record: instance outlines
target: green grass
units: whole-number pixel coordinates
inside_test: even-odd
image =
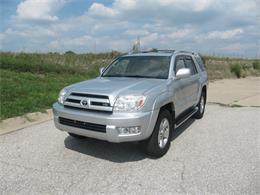
[[[29,54],[25,53],[15,53],[5,52],[0,54],[0,120],[25,114],[30,112],[43,111],[51,107],[51,106],[57,99],[58,94],[61,89],[66,86],[80,81],[90,79],[99,75],[99,67],[108,65],[119,53],[117,52],[94,54],[75,54],[71,52],[64,54],[53,53],[43,54],[33,53]],[[210,81],[211,80],[226,78],[234,78],[236,77],[234,73],[230,71],[230,66],[233,64],[239,64],[242,76],[260,76],[259,64],[260,60],[251,60],[209,57],[210,56],[205,56],[204,58]]]
[[[260,60],[252,60],[242,59],[222,58],[214,57],[210,58],[209,56],[205,56],[204,59],[206,63],[207,73],[208,71],[209,80],[216,80],[228,78],[237,78],[238,76],[242,77],[251,76],[260,76],[260,71],[259,69],[255,69],[253,63],[260,63]],[[239,71],[237,67],[237,71],[238,72],[235,72],[233,67],[235,63],[238,68],[238,66],[241,67]]]
[[[0,108],[0,120],[1,120],[11,117],[22,115],[29,112],[42,111],[50,107],[57,99],[58,94],[61,89],[66,86],[81,81],[96,77],[99,75],[99,67],[105,66],[114,58],[119,54],[115,52],[110,53],[98,54],[84,54],[80,55],[70,54],[36,54],[14,53],[0,53]]]
[[[233,72],[239,79],[241,77],[242,69],[241,65],[239,64],[233,64],[230,66],[230,70],[232,74]]]
[[[61,74],[59,73],[80,74],[83,72],[88,72],[90,67],[97,66],[104,66],[108,64],[113,58],[119,55],[117,52],[106,53],[96,54],[65,54],[51,53],[47,54],[29,53],[18,53],[2,52],[0,55],[0,60],[1,68],[11,70],[22,72],[28,72],[40,74],[43,73],[54,73]]]
[[[260,61],[254,61],[252,64],[254,69],[259,70],[260,70]]]
[[[23,72],[21,73],[13,71],[1,69],[1,73],[1,111],[1,119],[7,118],[24,114],[29,112],[42,111],[48,108],[56,101],[59,90],[66,86],[69,84],[91,78],[86,75],[66,74],[56,74],[52,73],[48,74],[35,74],[28,72]]]

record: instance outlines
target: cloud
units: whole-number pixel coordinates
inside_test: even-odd
[[[83,46],[89,44],[91,42],[93,42],[93,37],[92,37],[88,35],[83,35],[85,36],[78,37],[68,40],[67,39],[64,43],[64,45],[69,46]]]
[[[160,5],[165,6],[178,6],[179,9],[187,9],[198,12],[202,11],[206,9],[211,5],[212,1],[210,0],[198,0],[194,1],[186,0],[163,0],[159,1]]]
[[[174,32],[170,34],[169,35],[170,38],[175,39],[181,39],[189,35],[193,32],[194,32],[194,29],[190,28],[185,28],[183,29],[179,29]]]
[[[88,35],[84,35],[82,36],[71,39],[67,38],[56,40],[54,40],[48,43],[47,48],[54,49],[63,48],[65,49],[61,51],[72,50],[73,50],[77,52],[81,52],[86,51],[84,52],[90,51],[94,51],[99,52],[116,50],[125,52],[128,51],[131,42],[127,40],[121,38],[113,39],[107,36],[99,37],[93,37]]]
[[[219,49],[227,52],[238,52],[242,50],[243,48],[244,50],[244,51],[248,49],[252,49],[256,51],[254,52],[257,52],[257,45],[255,44],[247,44],[235,43],[231,43],[233,44],[229,44]]]
[[[115,0],[112,7],[115,9],[120,10],[132,10],[136,9],[136,8],[140,2],[139,0]]]
[[[145,46],[155,45],[159,38],[159,37],[158,33],[152,33],[148,35],[143,37],[142,40],[142,44]]]
[[[142,29],[130,29],[126,31],[125,34],[136,37],[139,36],[144,36],[149,34],[150,33],[146,30]]]
[[[243,29],[239,28],[230,30],[222,31],[217,31],[209,32],[207,36],[208,39],[229,39],[233,38],[238,35],[242,34],[244,32]]]
[[[51,41],[48,45],[49,48],[52,49],[59,49],[61,46],[60,42],[57,40],[53,40],[55,41]]]
[[[58,35],[53,31],[52,30],[37,26],[33,26],[31,27],[27,27],[27,28],[22,30],[10,28],[7,29],[4,34],[7,37],[16,37],[21,39],[26,38],[32,39],[43,38],[48,37],[46,38],[55,37]]]
[[[93,3],[89,9],[88,12],[90,15],[100,17],[111,17],[116,16],[118,12],[116,12],[118,11],[111,8],[107,7],[102,4],[98,3]]]
[[[17,50],[25,47],[31,50],[54,51],[60,51],[73,50],[77,52],[93,52],[95,48],[99,51],[117,50],[124,51],[131,49],[134,41],[139,36],[141,40],[141,47],[145,49],[154,47],[162,49],[165,48],[182,49],[214,53],[221,52],[225,54],[232,51],[241,52],[246,48],[248,55],[254,56],[256,52],[258,41],[260,37],[259,31],[260,27],[259,1],[251,0],[246,1],[242,0],[221,0],[217,1],[209,0],[199,0],[195,1],[189,0],[114,0],[109,3],[103,3],[100,1],[88,4],[82,1],[81,7],[86,6],[84,10],[78,11],[74,13],[74,8],[69,10],[71,15],[66,15],[69,5],[65,8],[68,2],[75,3],[70,0],[24,0],[17,5],[16,14],[6,27],[1,33],[0,37],[6,50]],[[249,45],[254,45],[251,47],[245,47]]]
[[[3,40],[5,35],[2,33],[0,33],[0,41],[2,41]]]
[[[244,47],[239,43],[233,43],[235,44],[230,44],[224,47],[220,48],[221,50],[228,51],[238,51],[242,49],[240,48]]]
[[[39,20],[50,21],[54,21],[58,20],[58,16],[52,14],[65,2],[62,0],[25,0],[18,4],[16,12],[17,12],[17,19],[26,20]]]

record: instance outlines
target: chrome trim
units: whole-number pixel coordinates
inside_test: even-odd
[[[92,98],[87,98],[90,99],[90,102],[95,102],[106,103],[110,103],[108,99]]]
[[[110,105],[110,101],[109,100],[107,96],[107,98],[85,97],[73,95],[68,95],[70,96],[67,96],[64,102],[64,105],[67,106],[78,108],[82,108],[88,110],[106,111],[112,112],[113,111],[113,107]],[[86,106],[81,105],[82,100],[83,100],[86,99],[88,100],[88,105]],[[109,104],[107,105],[92,105],[92,103],[100,103]],[[69,99],[73,100],[77,100],[80,102],[78,103],[66,101]],[[74,93],[73,91],[71,94]],[[95,95],[93,94],[92,94],[90,95]]]

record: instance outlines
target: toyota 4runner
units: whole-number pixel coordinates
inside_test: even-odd
[[[85,81],[68,86],[61,90],[59,97],[57,102],[53,104],[53,109],[55,126],[59,129],[67,132],[74,138],[89,137],[112,142],[124,142],[139,141],[147,153],[154,156],[159,157],[165,154],[169,149],[171,142],[171,136],[174,129],[179,126],[192,116],[196,118],[202,118],[204,113],[207,94],[207,74],[203,63],[201,57],[197,54],[191,52],[168,50],[159,50],[155,52],[143,52],[132,54],[123,55],[117,58],[108,66],[100,70],[101,73],[99,77],[92,80]]]

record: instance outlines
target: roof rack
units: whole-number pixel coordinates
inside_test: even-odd
[[[175,52],[179,53],[185,53],[194,54],[194,52],[193,52],[182,50],[178,51]]]
[[[185,53],[194,55],[196,53],[192,51],[178,50],[165,49],[159,50],[155,49],[157,50],[140,51],[136,52],[137,53],[172,53],[170,54],[179,53]],[[133,52],[129,52],[129,54],[133,54]]]
[[[174,50],[150,50],[146,51],[140,51],[136,53],[152,53],[154,52],[157,53],[155,52],[159,53],[157,52],[164,53],[173,53],[176,51]]]
[[[168,49],[170,50],[166,49],[164,50],[157,50],[157,52],[161,52],[170,53],[174,53],[175,51],[176,50],[172,50]]]

